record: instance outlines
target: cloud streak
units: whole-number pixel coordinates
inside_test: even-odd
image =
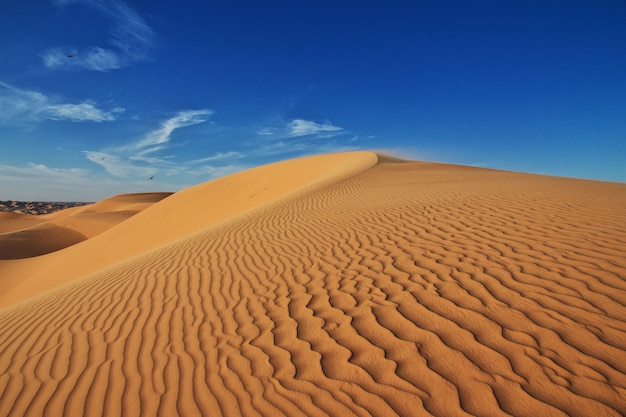
[[[141,150],[142,154],[149,153],[162,149],[159,145],[168,143],[174,130],[206,122],[213,113],[215,112],[209,109],[201,110],[188,110],[180,111],[178,114],[162,123],[161,127],[149,133],[146,137],[134,144],[130,145],[130,149]]]
[[[322,137],[330,137],[344,130],[342,128],[331,124],[327,122],[322,124],[319,124],[315,122],[301,119],[295,119],[287,124],[288,132],[288,137],[294,137],[314,135],[322,135]]]
[[[153,175],[157,172],[156,168],[149,166],[138,166],[133,164],[131,159],[105,152],[97,151],[84,151],[86,159],[99,165],[105,169],[105,171],[115,177],[122,178],[147,178]]]
[[[55,1],[56,6],[63,7],[73,4],[81,4],[91,7],[110,19],[112,23],[108,41],[111,47],[91,46],[79,49],[69,46],[57,46],[46,49],[40,55],[46,68],[55,70],[62,69],[66,70],[79,68],[103,72],[118,69],[146,59],[150,51],[154,46],[155,33],[137,12],[124,2],[117,0],[106,0],[100,1],[92,0]],[[68,52],[76,56],[71,59],[67,59]]]
[[[219,152],[212,156],[191,161],[190,160],[190,164],[197,164],[207,162],[212,162],[222,160],[226,160],[239,159],[245,157],[243,153],[235,151],[230,151],[228,152]]]
[[[106,121],[111,121],[115,120],[113,113],[100,110],[89,103],[83,103],[79,104],[60,104],[48,106],[45,111],[48,115],[48,118],[55,120],[68,120],[76,122],[81,121],[93,121],[97,122]]]
[[[293,119],[287,122],[282,121],[279,125],[267,126],[256,130],[256,135],[261,138],[260,145],[254,152],[259,155],[271,156],[280,155],[301,155],[359,149],[357,145],[351,144],[358,138],[354,136],[349,140],[345,138],[350,132],[339,126],[334,125],[330,122],[318,123],[314,121],[303,119]]]
[[[151,178],[151,177],[172,179],[177,178],[187,182],[192,178],[213,179],[249,168],[250,165],[232,162],[245,158],[246,154],[236,151],[218,152],[211,156],[192,160],[172,162],[177,158],[171,155],[163,155],[163,152],[172,146],[173,134],[175,130],[207,122],[214,112],[208,108],[198,110],[183,110],[160,123],[159,127],[150,131],[140,139],[124,145],[99,151],[84,151],[84,155],[88,160],[101,166],[111,176],[121,179]]]
[[[159,127],[149,132],[142,139],[120,146],[98,151],[88,150],[83,152],[87,159],[101,166],[110,174],[116,177],[150,176],[161,170],[166,170],[172,175],[185,169],[184,165],[177,167],[169,158],[158,153],[169,148],[173,133],[178,129],[203,123],[207,121],[214,111],[209,109],[202,109],[198,110],[181,110],[173,116],[160,123]]]
[[[256,134],[271,139],[280,139],[306,137],[313,138],[327,138],[348,133],[341,127],[333,125],[330,122],[318,123],[314,121],[302,119],[294,119],[288,122],[282,122],[282,126],[267,126],[256,130]]]
[[[124,110],[119,108],[108,111],[98,108],[97,104],[88,101],[80,103],[64,103],[59,99],[51,98],[37,91],[20,89],[0,81],[0,107],[2,111],[0,115],[0,124],[19,124],[40,122],[47,119],[52,120],[78,122],[97,122],[112,121],[116,119],[116,114]]]

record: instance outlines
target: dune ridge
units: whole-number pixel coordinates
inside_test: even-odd
[[[345,157],[351,172],[334,173],[320,182],[312,178],[281,188],[274,195],[218,221],[197,222],[148,249],[20,303],[8,305],[0,314],[0,416],[45,415],[213,415],[324,416],[328,415],[479,416],[622,416],[626,410],[626,185],[540,176],[449,165],[376,159],[365,153],[333,155],[335,163]],[[170,197],[117,226],[148,225],[189,199]],[[113,234],[114,228],[72,248],[76,248]],[[197,189],[219,190],[206,184],[187,194],[198,199]],[[242,174],[236,184],[243,186],[254,179]],[[324,155],[308,166],[311,171],[326,159]],[[281,166],[287,171],[304,165],[300,162]],[[60,259],[67,249],[45,256]],[[272,173],[272,165],[256,172]],[[283,171],[271,181],[283,181]],[[23,267],[23,260],[6,261]]]
[[[294,159],[252,169],[192,187],[176,193],[107,230],[99,235],[66,249],[25,261],[0,261],[0,275],[5,277],[0,283],[0,309],[9,304],[24,300],[80,278],[158,247],[177,240],[269,202],[280,199],[307,188],[341,180],[373,166],[377,161],[377,155],[371,152],[353,152],[346,154],[333,154]],[[126,207],[123,195],[105,200],[106,213],[113,208]],[[94,207],[103,206],[97,202]]]

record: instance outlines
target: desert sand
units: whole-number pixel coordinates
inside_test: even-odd
[[[34,219],[8,213],[0,217],[0,416],[510,416],[619,416],[626,413],[626,184],[571,179],[424,162],[403,161],[367,152],[352,152],[295,159],[260,167],[202,184],[171,194],[117,196],[89,206],[68,209]]]
[[[163,192],[161,193],[143,193],[119,195],[93,204],[70,208],[44,215],[36,215],[0,212],[0,260],[28,258],[57,251],[98,235],[155,203],[172,194]]]

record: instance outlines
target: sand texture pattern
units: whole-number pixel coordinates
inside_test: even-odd
[[[0,315],[0,416],[601,416],[619,416],[626,413],[626,185],[551,177],[422,162],[403,162],[363,152],[313,157],[267,166],[184,190],[156,203],[106,231],[67,248],[38,257],[0,261],[0,278],[5,294]],[[129,233],[128,254],[101,255],[94,249],[114,248]],[[69,272],[76,256],[77,272]]]

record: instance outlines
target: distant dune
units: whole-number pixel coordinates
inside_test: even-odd
[[[0,260],[26,258],[37,256],[57,251],[97,235],[134,215],[145,208],[166,197],[172,193],[141,193],[115,196],[95,204],[70,208],[44,215],[36,215],[9,213],[0,213]]]
[[[301,158],[259,167],[177,192],[125,195],[43,216],[0,214],[0,416],[471,416],[618,416],[626,414],[626,185],[394,159],[366,151]]]

